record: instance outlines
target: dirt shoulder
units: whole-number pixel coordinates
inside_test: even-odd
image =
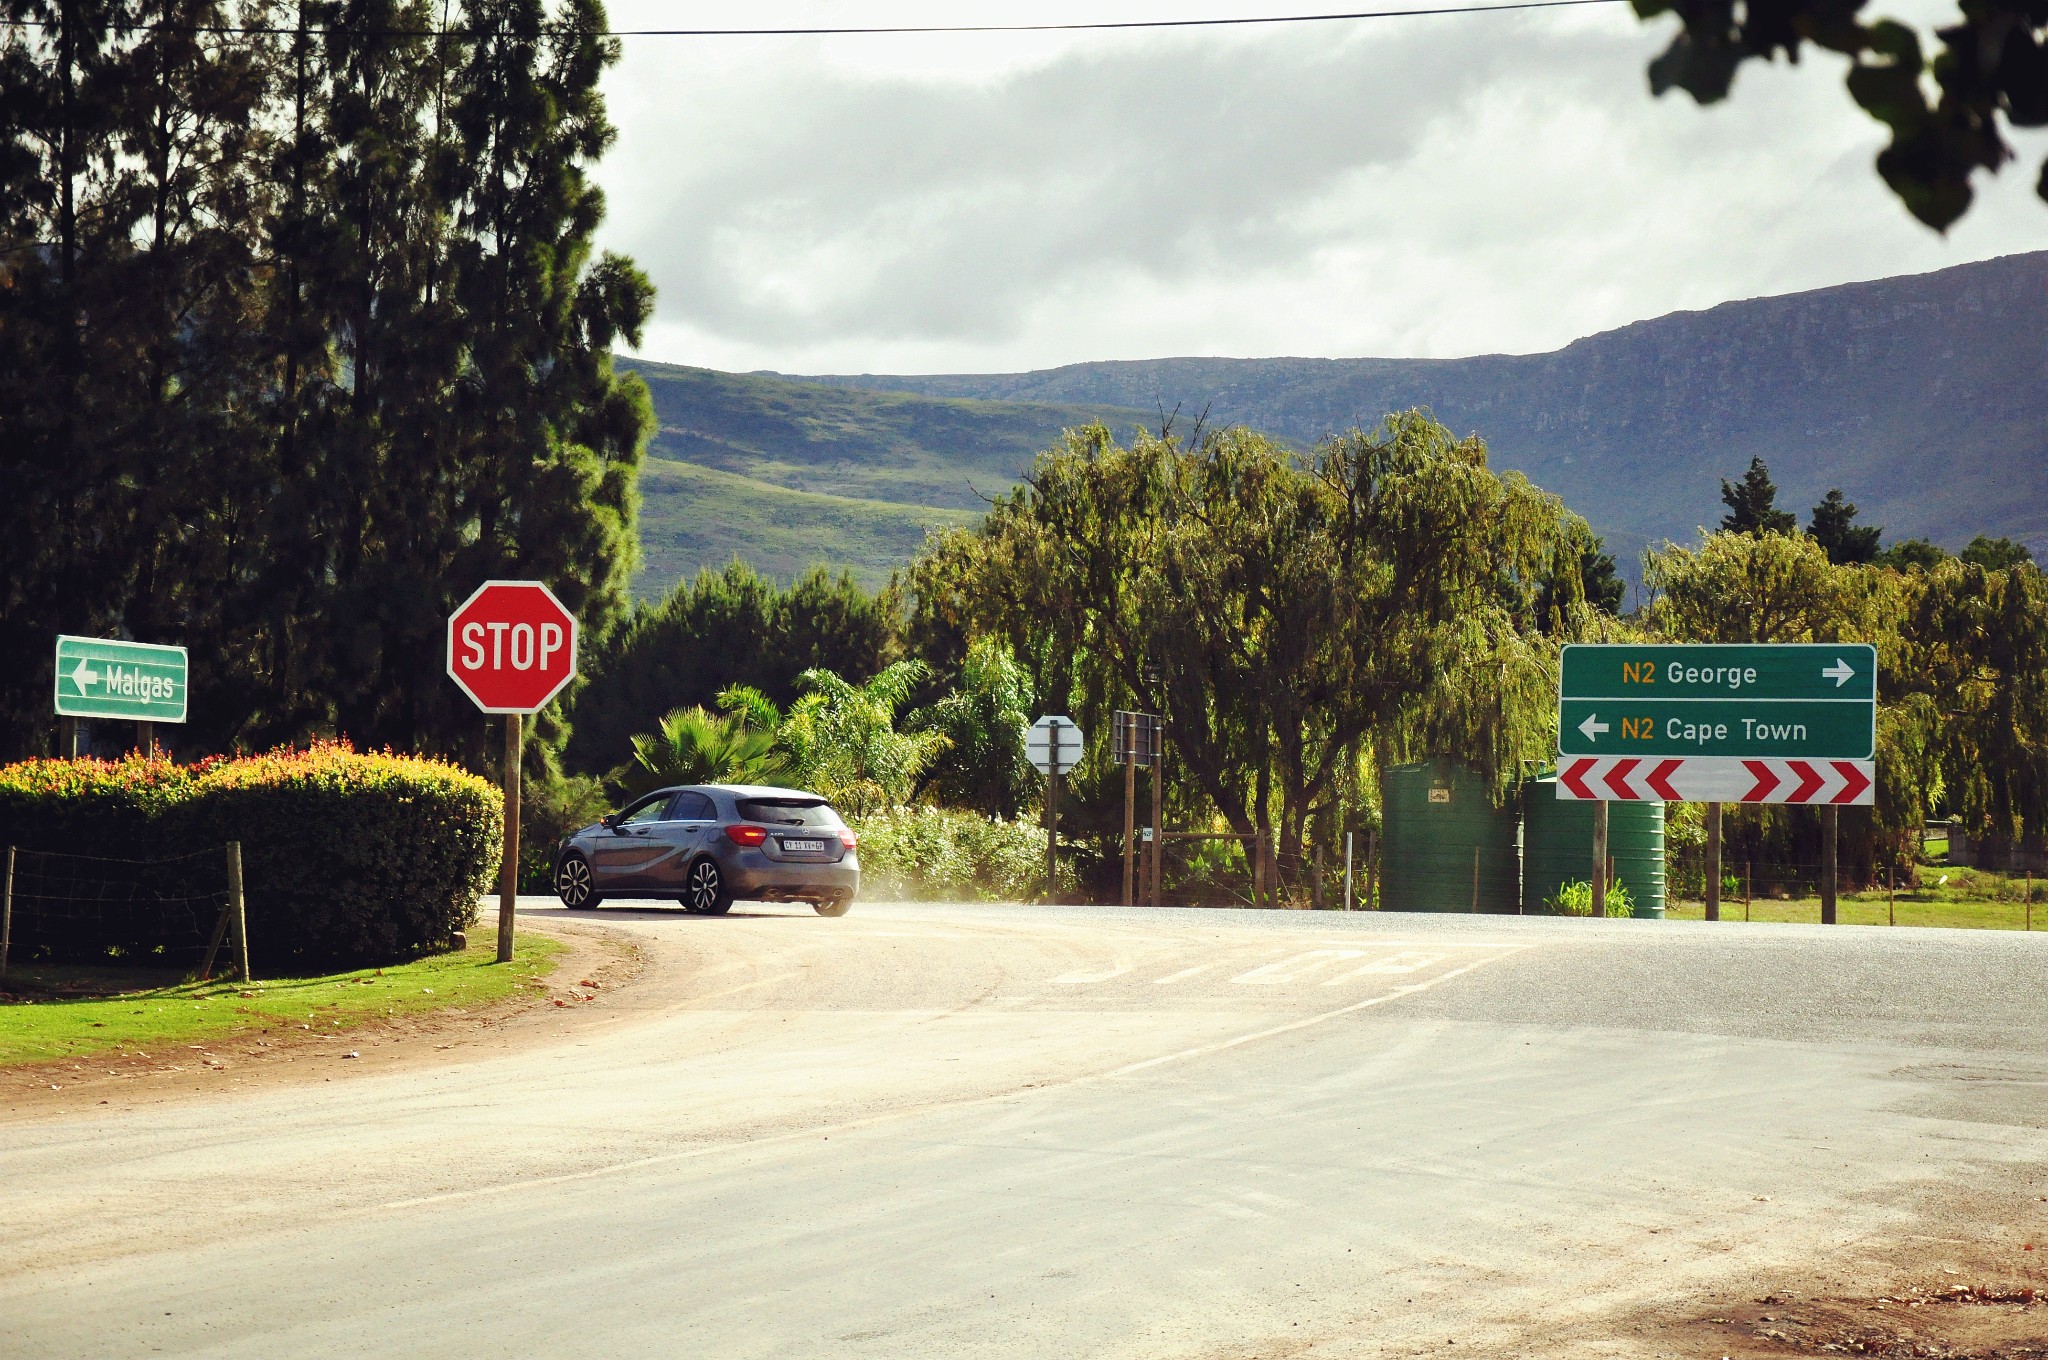
[[[1725,1360],[1782,1360],[1786,1357],[1843,1355],[1905,1360],[2048,1360],[2048,1185],[2042,1172],[2014,1174],[1997,1187],[1929,1187],[1916,1194],[1914,1231],[1842,1245],[1804,1271],[1757,1271],[1722,1293],[1674,1301],[1617,1320],[1606,1336],[1610,1342],[1631,1341],[1650,1354],[1715,1357]]]
[[[521,921],[521,929],[541,931],[566,946],[549,975],[532,977],[514,996],[482,1007],[452,1008],[360,1022],[330,1034],[276,1027],[143,1054],[102,1053],[0,1070],[0,1125],[149,1105],[282,1085],[353,1079],[369,1073],[452,1062],[550,1044],[617,1017],[619,999],[644,974],[645,954],[626,932],[583,922]]]

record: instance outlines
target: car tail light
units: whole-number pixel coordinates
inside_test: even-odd
[[[838,835],[843,846],[847,849],[853,849],[857,846],[858,840],[857,834],[850,829],[841,829]]]
[[[762,826],[743,824],[725,826],[724,833],[729,840],[740,846],[755,847],[763,845],[768,835],[767,829]]]

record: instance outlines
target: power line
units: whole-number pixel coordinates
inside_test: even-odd
[[[687,37],[814,37],[880,35],[1004,34],[1200,28],[1338,22],[1515,11],[1627,3],[1623,0],[1509,0],[1503,3],[1287,15],[1016,24],[725,28],[593,30],[590,36],[626,38]],[[328,26],[141,25],[107,24],[107,28],[122,32],[159,32],[219,36],[287,36],[303,33],[412,38],[477,36],[482,30],[441,29],[355,28]],[[60,29],[61,21],[16,20],[0,22],[0,27]]]

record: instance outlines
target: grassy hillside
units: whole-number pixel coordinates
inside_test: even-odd
[[[865,585],[878,585],[915,550],[928,528],[973,521],[989,499],[1007,490],[1064,429],[1101,421],[1123,433],[1149,419],[1144,412],[1105,404],[1006,402],[883,393],[620,358],[619,366],[639,373],[650,388],[658,424],[641,484],[643,565],[635,591],[657,596],[704,566],[722,566],[736,555],[770,576],[786,579],[813,565],[850,569]]]
[[[1157,415],[1104,403],[990,401],[865,391],[760,375],[748,375],[622,359],[619,366],[638,372],[649,385],[659,426],[651,451],[658,457],[728,471],[788,489],[910,504],[976,509],[1011,484],[1063,430],[1101,421],[1123,432],[1136,425],[1157,422]]]
[[[641,476],[643,565],[634,587],[641,597],[658,596],[705,566],[721,566],[736,555],[771,577],[787,581],[814,565],[849,570],[866,588],[878,588],[915,550],[928,529],[969,522],[976,517],[971,511],[797,491],[711,468],[657,457],[648,459]]]
[[[1804,518],[1829,487],[1840,486],[1889,537],[1926,536],[1955,549],[1979,532],[2017,537],[2048,555],[2048,251],[1938,271],[1668,315],[1580,340],[1552,353],[1443,360],[1194,358],[1082,364],[1030,373],[808,379],[932,395],[1210,409],[1215,421],[1244,423],[1305,442],[1395,409],[1425,405],[1455,430],[1482,434],[1500,466],[1520,469],[1588,517],[1617,547],[1690,534],[1720,519],[1719,479],[1738,476],[1753,454],[1765,457],[1781,490],[1780,504]]]

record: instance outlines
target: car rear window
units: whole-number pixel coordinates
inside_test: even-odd
[[[839,818],[829,803],[818,799],[739,799],[736,804],[738,813],[744,820],[768,825],[837,828],[840,824]]]

